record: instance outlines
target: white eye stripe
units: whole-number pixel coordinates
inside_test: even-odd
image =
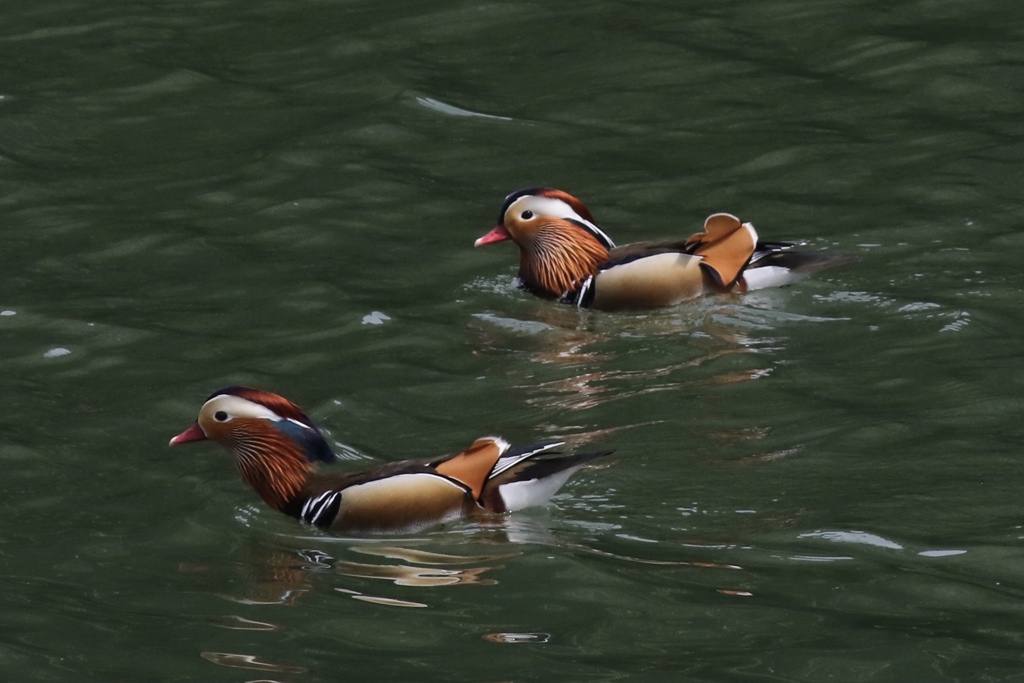
[[[203,406],[200,412],[212,416],[221,411],[227,413],[228,417],[246,417],[268,419],[276,422],[285,419],[265,406],[234,395],[222,394],[209,399]]]
[[[529,210],[535,215],[543,215],[555,218],[569,219],[580,223],[584,225],[597,236],[599,240],[605,241],[609,249],[614,248],[615,244],[608,235],[595,224],[578,213],[566,201],[556,198],[532,195],[527,195],[518,199],[510,206],[508,211],[517,211],[523,220],[528,220],[524,214]]]

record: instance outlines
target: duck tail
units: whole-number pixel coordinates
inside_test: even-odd
[[[518,453],[508,453],[502,460],[518,458],[501,469],[501,461],[486,483],[479,503],[490,512],[512,512],[528,507],[546,503],[576,471],[592,460],[611,454],[611,450],[591,452],[563,456],[557,453],[549,453],[550,449],[563,444],[557,442],[528,446],[517,449]],[[559,457],[538,458],[541,453]]]
[[[759,241],[749,264],[745,270],[742,278],[747,291],[791,284],[807,276],[826,269],[850,264],[858,260],[855,255],[843,253],[815,252],[794,251],[796,244],[789,242],[775,242]]]

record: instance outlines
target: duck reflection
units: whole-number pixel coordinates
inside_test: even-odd
[[[272,604],[293,605],[318,584],[322,584],[324,575],[337,575],[359,579],[388,581],[397,586],[426,588],[461,585],[495,585],[497,580],[487,575],[499,567],[500,561],[516,556],[518,552],[466,555],[448,554],[368,541],[346,546],[346,552],[380,559],[380,561],[359,561],[335,557],[322,549],[269,547],[255,542],[242,549],[243,558],[241,565],[245,580],[240,592],[223,596],[232,602],[249,605],[265,605]],[[388,604],[401,603],[390,598],[377,598],[348,587],[337,587],[338,591],[360,600]],[[273,628],[273,625],[238,618],[222,625],[226,628]],[[402,606],[425,606],[418,603],[407,603]],[[493,536],[494,530],[489,528],[485,533]],[[312,540],[295,538],[296,542]],[[351,540],[337,539],[350,544]],[[336,543],[333,538],[326,543]]]
[[[496,567],[491,565],[464,568],[454,566],[459,564],[485,562],[489,563],[511,557],[518,553],[466,557],[428,552],[398,547],[369,547],[351,547],[352,551],[385,558],[403,560],[402,564],[372,564],[341,561],[335,563],[335,571],[350,577],[388,580],[399,586],[431,587],[457,585],[494,585],[498,581],[482,576]]]
[[[489,314],[476,314],[477,353],[505,353],[526,354],[529,360],[539,366],[562,367],[570,371],[548,380],[553,371],[539,368],[516,377],[516,388],[528,389],[526,403],[561,409],[582,410],[651,393],[756,380],[771,374],[772,366],[750,361],[728,361],[729,356],[751,356],[780,342],[767,336],[753,337],[740,331],[745,325],[737,319],[731,307],[695,305],[683,309],[628,316],[603,316],[557,307],[538,308],[530,312],[530,321]],[[674,344],[682,334],[692,341],[682,346],[669,363],[649,363],[651,343],[659,338],[672,338]],[[634,369],[609,369],[609,360],[616,356],[633,359]],[[524,336],[537,342],[524,344]]]
[[[204,659],[218,665],[266,672],[283,673],[304,673],[308,671],[305,667],[272,663],[264,661],[254,655],[234,653],[204,651],[199,654]]]

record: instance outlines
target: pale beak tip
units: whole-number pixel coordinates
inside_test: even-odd
[[[199,422],[195,422],[187,429],[170,440],[168,445],[171,446],[198,441],[207,440],[207,437],[198,423]]]

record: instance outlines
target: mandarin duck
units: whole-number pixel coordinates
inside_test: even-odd
[[[640,242],[617,247],[596,222],[581,201],[566,192],[551,188],[530,188],[506,196],[496,227],[475,241],[474,247],[512,239],[520,249],[518,286],[535,295],[584,308],[607,310],[647,309],[671,305],[709,293],[740,292],[789,284],[808,274],[848,258],[844,256],[793,252],[793,243],[760,241],[753,226],[728,213],[716,213],[705,220],[704,230],[687,238]]]
[[[547,502],[569,477],[587,462],[612,451],[562,455],[554,451],[563,441],[548,441],[515,448],[500,437],[481,437],[459,454],[396,462],[358,472],[321,472],[318,466],[338,460],[322,433],[298,406],[282,396],[258,389],[234,386],[215,391],[202,405],[196,422],[169,441],[171,446],[205,440],[216,441],[231,451],[241,476],[270,507],[315,526],[332,531],[381,532],[409,531],[460,517],[505,513]]]

